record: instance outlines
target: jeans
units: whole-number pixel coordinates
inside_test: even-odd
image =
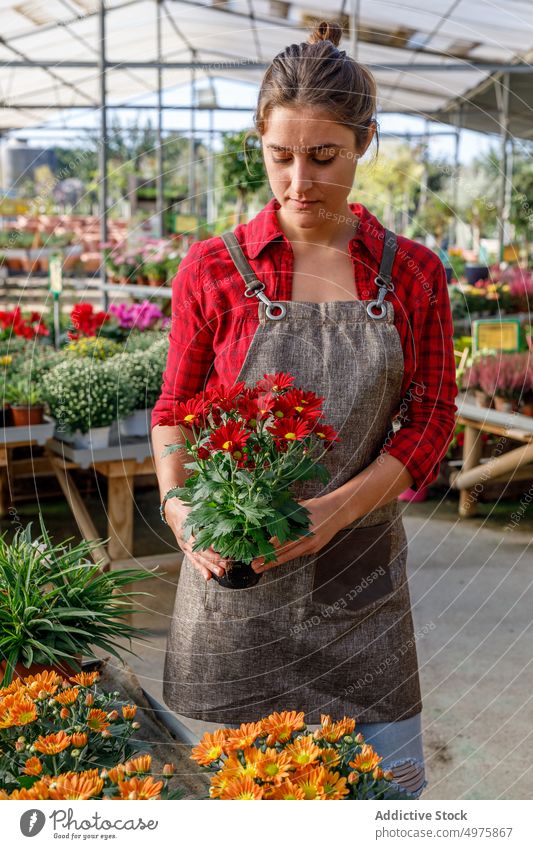
[[[406,791],[406,798],[418,798],[426,787],[425,770],[421,722],[421,712],[410,718],[390,723],[357,723],[356,732],[361,732],[366,740],[383,759],[380,766],[385,769],[391,769],[395,777],[395,782]]]

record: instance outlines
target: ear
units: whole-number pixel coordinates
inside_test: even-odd
[[[367,135],[365,140],[363,144],[359,147],[358,152],[358,159],[362,158],[366,152],[372,141],[375,136],[377,129],[377,122],[373,118],[367,130]]]

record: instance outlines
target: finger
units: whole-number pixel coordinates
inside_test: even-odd
[[[220,577],[224,575],[225,570],[223,566],[206,558],[203,554],[198,551],[193,551],[191,545],[187,542],[183,542],[182,548],[184,552],[193,562],[209,572],[211,578],[211,573],[215,573]]]
[[[299,549],[296,546],[289,551],[284,549],[285,553],[278,552],[276,561],[266,564],[264,563],[265,557],[259,558],[251,562],[253,571],[259,574],[269,570],[304,555],[311,553],[308,548],[300,545]]]
[[[207,568],[202,565],[192,561],[193,563],[194,569],[195,567],[205,579],[207,581],[212,579],[212,574]]]

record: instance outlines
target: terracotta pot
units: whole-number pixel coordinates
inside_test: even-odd
[[[520,414],[533,417],[533,402],[530,402],[523,404],[519,411]]]
[[[13,423],[14,426],[24,426],[41,424],[43,420],[44,406],[42,405],[29,406],[25,405],[12,405],[11,407]]]
[[[65,661],[62,665],[56,664],[44,664],[34,663],[27,667],[21,662],[17,663],[13,674],[13,678],[24,678],[31,675],[35,675],[47,670],[52,670],[64,677],[68,677],[77,674],[80,670],[76,669]],[[2,683],[4,676],[7,662],[3,659],[0,663],[0,684]],[[77,654],[76,659],[81,667],[82,655]]]
[[[158,287],[164,284],[162,282],[156,278],[150,277],[149,276],[148,281],[149,286],[154,287]]]
[[[225,571],[224,575],[220,577],[215,574],[213,576],[217,583],[226,588],[231,589],[243,589],[251,587],[257,584],[261,577],[261,573],[257,573],[252,569],[251,565],[236,561]]]

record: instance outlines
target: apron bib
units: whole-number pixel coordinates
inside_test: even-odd
[[[276,710],[304,710],[308,724],[319,724],[321,713],[353,716],[360,722],[393,722],[409,718],[422,710],[416,649],[406,569],[407,541],[397,498],[387,504],[369,512],[337,534],[317,553],[295,558],[264,573],[256,586],[240,590],[224,589],[215,580],[206,581],[184,555],[167,643],[163,693],[166,704],[182,716],[225,724],[255,721]],[[400,404],[404,365],[401,341],[394,323],[394,306],[384,296],[395,288],[390,277],[396,249],[396,235],[386,230],[383,256],[376,282],[380,293],[375,301],[270,302],[232,232],[221,236],[246,284],[245,296],[258,298],[259,323],[237,379],[251,385],[266,373],[291,372],[295,385],[323,397],[324,416],[343,440],[318,458],[331,474],[327,484],[307,480],[292,487],[297,500],[325,495],[354,477],[376,458],[385,441],[393,435],[392,413]]]

